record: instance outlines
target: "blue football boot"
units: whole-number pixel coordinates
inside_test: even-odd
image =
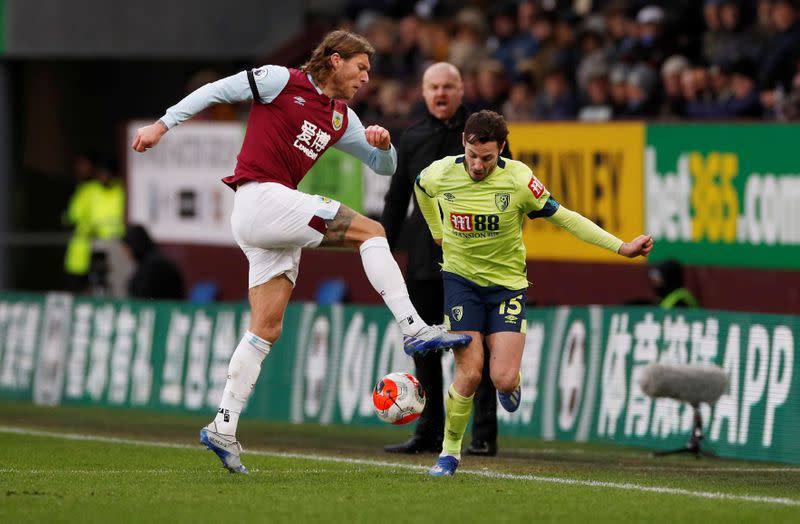
[[[436,477],[453,476],[459,464],[459,460],[453,456],[449,455],[445,455],[439,457],[436,463],[428,472],[429,475]]]
[[[241,463],[240,456],[242,448],[238,441],[232,435],[225,435],[217,432],[216,423],[213,422],[200,430],[200,442],[217,455],[221,461],[224,467],[232,473],[238,473],[247,474],[249,470]]]
[[[521,390],[522,376],[520,372],[519,378],[519,382],[515,389],[511,393],[506,393],[499,391],[497,393],[500,404],[505,410],[511,413],[515,412],[519,407],[521,399]]]
[[[416,354],[422,355],[432,351],[444,350],[456,348],[468,345],[472,340],[472,336],[461,334],[449,333],[442,325],[433,325],[422,328],[419,332],[412,336],[404,335],[404,350],[406,354],[412,356]]]

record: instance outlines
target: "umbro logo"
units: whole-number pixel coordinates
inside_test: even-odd
[[[445,199],[446,200],[450,202],[454,201],[456,198],[454,194],[447,192],[449,193],[444,193],[443,195]]]
[[[303,107],[306,101],[302,96],[295,96],[294,98],[294,102],[299,105]]]

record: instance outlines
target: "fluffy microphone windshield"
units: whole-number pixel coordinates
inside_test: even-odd
[[[641,390],[649,396],[655,398],[667,397],[697,405],[702,402],[714,404],[725,391],[728,384],[728,378],[723,369],[717,366],[706,365],[666,364],[654,363],[645,367],[640,382]]]

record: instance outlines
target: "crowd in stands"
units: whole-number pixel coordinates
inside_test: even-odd
[[[800,0],[697,0],[655,1],[585,0],[449,1],[351,0],[344,12],[346,27],[366,35],[376,48],[368,89],[360,90],[353,104],[363,120],[414,118],[425,108],[418,102],[420,73],[428,63],[445,60],[455,64],[463,74],[466,104],[470,110],[490,109],[501,112],[509,121],[580,120],[584,121],[705,119],[710,120],[742,119],[782,121],[800,119]]]

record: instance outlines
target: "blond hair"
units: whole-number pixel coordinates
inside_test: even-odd
[[[375,51],[374,47],[361,35],[341,30],[337,30],[327,34],[314,51],[311,56],[300,68],[309,75],[319,84],[325,82],[332,72],[332,64],[329,57],[335,53],[339,54],[345,61],[358,54],[366,54],[371,57]]]

